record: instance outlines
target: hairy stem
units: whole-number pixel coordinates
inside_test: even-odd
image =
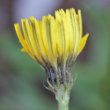
[[[64,86],[63,86],[61,87],[57,90],[57,91],[55,95],[56,99],[58,102],[58,110],[69,110],[69,106],[68,108],[69,105],[70,93],[66,88],[65,90]]]

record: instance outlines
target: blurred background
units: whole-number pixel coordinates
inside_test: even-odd
[[[71,94],[70,106],[70,110],[110,110],[110,0],[0,0],[0,110],[57,110],[57,102],[56,102],[53,94],[44,88],[43,83],[46,79],[45,73],[41,67],[35,62],[25,53],[20,52],[21,46],[18,41],[17,37],[15,33],[13,24],[20,21],[21,18],[26,18],[30,16],[34,16],[41,21],[42,16],[49,14],[54,14],[54,10],[62,8],[64,9],[73,7],[76,9],[80,9],[82,10],[84,33],[89,32],[90,34],[86,47],[82,53],[81,53],[73,67],[72,72],[73,76],[76,80],[73,88]]]

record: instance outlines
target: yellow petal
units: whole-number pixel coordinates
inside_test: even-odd
[[[23,38],[23,36],[21,32],[19,24],[17,23],[18,24],[14,24],[15,30],[19,40],[23,47],[24,47],[24,42],[25,42]]]
[[[51,29],[50,20],[47,15],[47,17],[44,16],[42,20],[42,39],[45,47],[46,53],[49,53],[47,54],[49,61],[50,59],[50,61],[55,59],[53,59],[54,57],[52,47],[52,42],[51,38],[52,40],[51,35]]]
[[[79,29],[78,19],[77,19],[78,15],[76,14],[76,11],[73,8],[70,11],[73,21],[72,21],[74,26],[74,35],[76,36],[74,37],[74,53],[76,53],[78,49],[81,38],[81,36],[80,36],[80,30]],[[74,22],[73,21],[74,21]]]
[[[69,50],[68,52],[72,53],[74,48],[74,43],[75,33],[74,20],[71,14],[69,9],[66,9],[66,19],[68,32],[68,41],[65,41],[69,43],[69,48],[68,46]]]
[[[78,20],[77,18],[78,22],[78,25],[79,29],[80,37],[82,37],[82,30],[83,32],[82,23],[83,25],[82,20],[81,10],[78,10],[78,16],[77,14]]]
[[[56,26],[57,26],[56,30],[57,44],[56,43],[57,47],[58,54],[61,58],[63,54],[64,56],[65,48],[65,31],[64,26],[63,17],[61,16],[61,12],[60,11],[56,11],[55,13],[56,21]]]
[[[27,52],[35,61],[35,58],[32,51],[31,50],[29,46],[26,41],[25,41],[23,36],[21,32],[19,24],[14,24],[15,30],[17,34],[18,38],[20,42],[23,47],[21,50],[23,52]]]
[[[78,52],[79,55],[83,49],[84,48],[89,35],[88,32],[85,36],[84,34],[84,37],[82,37],[79,47]]]

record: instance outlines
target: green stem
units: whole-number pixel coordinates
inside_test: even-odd
[[[69,108],[69,100],[65,98],[63,99],[62,100],[58,102],[58,110],[68,110]]]
[[[62,85],[62,88],[58,89],[57,93],[55,94],[56,98],[56,99],[58,102],[58,110],[69,110],[69,106],[68,108],[69,104],[70,95],[69,91],[64,89]]]

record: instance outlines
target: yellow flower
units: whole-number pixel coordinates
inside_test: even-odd
[[[62,10],[55,11],[55,17],[51,16],[52,15],[44,16],[42,17],[42,21],[38,21],[36,18],[32,17],[31,17],[28,19],[21,19],[21,25],[22,29],[21,30],[19,23],[15,24],[15,29],[20,42],[23,48],[22,51],[26,52],[34,59],[39,63],[45,68],[49,66],[50,67],[57,68],[59,64],[60,65],[71,65],[83,49],[85,45],[89,34],[87,34],[82,37],[82,21],[81,12],[79,9],[77,14],[73,8],[70,9],[67,9],[65,13],[65,11],[61,9]]]
[[[73,83],[73,78],[71,72],[71,66],[74,62],[77,57],[81,52],[85,46],[87,39],[89,34],[87,34],[82,37],[82,21],[81,12],[79,9],[77,14],[73,8],[70,9],[65,10],[67,11],[61,10],[55,11],[55,17],[51,16],[52,15],[44,16],[42,17],[42,21],[38,21],[36,18],[32,17],[28,19],[21,19],[21,25],[22,29],[21,30],[19,23],[15,24],[15,29],[20,42],[22,46],[22,51],[26,52],[35,60],[44,67],[45,70],[47,74],[47,82],[48,86],[45,87],[53,92],[54,92],[57,102],[58,100],[59,110],[64,110],[62,109],[68,110],[68,106],[70,93]]]

